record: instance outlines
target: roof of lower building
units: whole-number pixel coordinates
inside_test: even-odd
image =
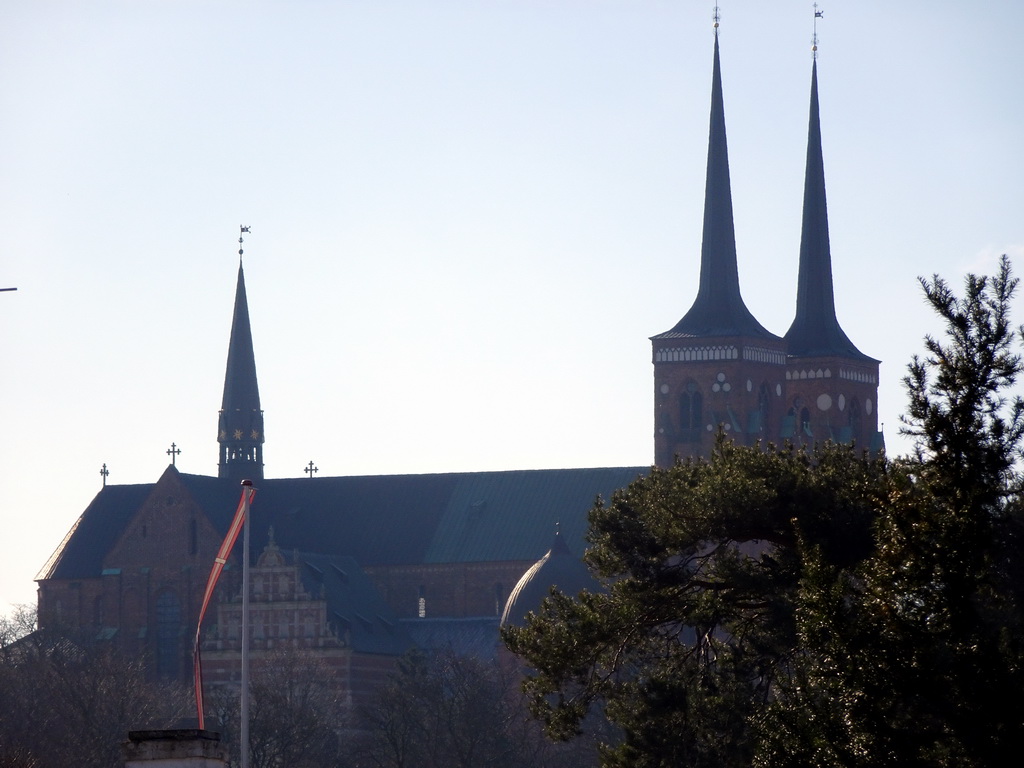
[[[259,480],[252,508],[251,542],[267,542],[271,526],[281,550],[351,557],[362,566],[505,561],[533,561],[548,548],[550,532],[558,523],[571,546],[582,552],[588,512],[599,495],[606,499],[650,469],[646,467],[597,468],[280,479]],[[100,576],[104,558],[157,484],[104,487],[84,512],[36,579],[70,579]],[[180,473],[169,467],[221,535],[226,532],[238,502],[240,487],[234,480]]]

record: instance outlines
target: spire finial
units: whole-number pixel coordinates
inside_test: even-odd
[[[823,11],[818,9],[820,8],[816,2],[813,4],[814,12],[814,16],[812,28],[812,49],[813,57],[816,61],[818,46],[818,38],[816,29],[817,27],[817,21],[819,18],[823,18]]]
[[[250,226],[240,225],[240,236],[238,240],[239,244],[239,248],[238,253],[241,261],[242,260],[243,252],[242,246],[243,242],[243,238],[241,235],[244,233],[250,233]]]
[[[713,26],[715,30],[715,34],[717,35],[717,31],[719,27],[720,19],[721,18],[720,9],[717,3],[714,7],[713,14]]]

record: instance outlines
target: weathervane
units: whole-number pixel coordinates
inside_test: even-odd
[[[713,16],[714,26],[717,35],[717,30],[719,26],[720,18],[720,9],[717,3],[714,7]]]
[[[814,17],[812,31],[812,47],[813,57],[816,61],[817,55],[817,48],[818,38],[816,28],[818,18],[823,18],[823,11],[818,9],[820,8],[816,2],[813,4],[814,12]]]
[[[240,236],[238,240],[239,244],[239,248],[238,253],[241,261],[243,253],[242,245],[243,241],[242,233],[250,233],[250,226],[240,225]]]

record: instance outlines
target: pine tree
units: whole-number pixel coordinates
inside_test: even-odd
[[[586,713],[597,711],[617,726],[622,737],[603,751],[603,766],[990,766],[1014,757],[1024,734],[1024,567],[1019,464],[1024,436],[1024,400],[1011,392],[1022,369],[1022,331],[1009,322],[1017,282],[1005,257],[993,277],[968,275],[961,298],[940,277],[921,281],[925,296],[946,326],[942,338],[925,338],[925,355],[912,360],[904,382],[910,399],[902,428],[914,441],[914,455],[898,460],[867,456],[847,446],[828,445],[809,450],[740,448],[721,441],[709,461],[695,460],[652,472],[592,511],[587,561],[605,589],[572,597],[555,593],[524,628],[505,630],[506,644],[532,668],[525,685],[535,712],[555,738],[570,738],[584,727]]]
[[[904,382],[910,399],[903,432],[915,439],[914,456],[891,464],[892,489],[879,511],[871,557],[852,569],[837,568],[810,548],[805,553],[805,580],[796,603],[800,653],[793,676],[763,724],[762,765],[987,766],[1004,762],[1015,753],[1024,734],[1024,705],[1019,694],[1024,683],[1020,482],[1017,469],[1024,433],[1024,401],[1010,392],[1021,370],[1021,331],[1010,324],[1010,307],[1017,285],[1005,256],[994,277],[968,275],[961,298],[940,278],[920,281],[926,298],[945,323],[944,337],[925,339],[926,356],[913,359]]]

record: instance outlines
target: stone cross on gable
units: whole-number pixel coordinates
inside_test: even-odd
[[[104,463],[101,468],[100,472],[102,479],[102,484],[105,489],[106,484],[106,480],[110,473],[108,469],[106,464]]]
[[[167,455],[171,456],[172,460],[172,466],[176,466],[176,456],[180,454],[181,450],[177,448],[176,443],[172,443],[171,448],[166,451]]]
[[[312,480],[314,473],[318,472],[318,468],[315,466],[313,461],[311,460],[308,465],[304,470]]]

